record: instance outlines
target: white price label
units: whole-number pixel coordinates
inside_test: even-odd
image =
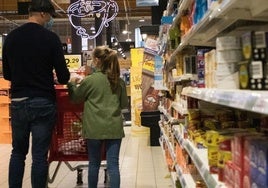
[[[238,94],[234,94],[231,100],[230,106],[231,105],[233,107],[240,108],[244,108],[246,106],[248,99],[247,95],[246,97],[245,94],[241,93]]]
[[[259,98],[255,103],[253,106],[252,110],[257,112],[264,113],[268,113],[268,107],[267,109],[268,104],[267,99],[261,98]]]

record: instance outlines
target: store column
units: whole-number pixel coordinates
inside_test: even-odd
[[[82,49],[81,37],[76,34],[76,29],[73,27],[71,27],[71,33],[72,41],[71,39],[72,47],[72,53],[81,53]],[[81,18],[79,17],[74,16],[72,19],[73,23],[76,25],[81,25]],[[78,0],[71,0],[71,4],[76,2]]]
[[[102,38],[103,32],[103,28],[102,30],[98,36],[96,38],[96,46],[102,46],[103,44]],[[95,28],[100,28],[100,27],[102,23],[102,17],[97,17],[95,14]]]

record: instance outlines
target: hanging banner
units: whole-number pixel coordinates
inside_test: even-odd
[[[137,7],[150,6],[158,6],[159,4],[159,0],[149,0],[151,1],[145,0],[136,0],[136,5]]]

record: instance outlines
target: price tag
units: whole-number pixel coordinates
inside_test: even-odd
[[[256,112],[263,113],[267,114],[267,107],[268,103],[267,105],[267,100],[263,98],[259,98],[255,103],[252,108],[252,110]]]
[[[231,100],[231,101],[230,105],[237,108],[243,108],[241,109],[245,108],[246,105],[248,100],[248,96],[243,93],[236,93],[238,94],[234,94]]]
[[[232,93],[228,92],[223,92],[219,93],[220,94],[216,97],[214,98],[217,98],[217,103],[224,105],[229,105],[230,102],[232,98]]]
[[[65,60],[68,68],[72,70],[76,70],[80,68],[82,65],[82,55],[80,54],[65,54],[64,57],[65,55]]]

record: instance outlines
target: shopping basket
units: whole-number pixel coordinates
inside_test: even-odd
[[[56,89],[57,109],[57,119],[55,129],[53,132],[51,145],[50,147],[48,160],[50,165],[53,161],[58,162],[52,176],[48,178],[48,182],[52,184],[54,180],[63,161],[71,171],[77,170],[77,184],[83,184],[82,178],[82,174],[83,168],[88,167],[88,164],[80,164],[74,167],[68,162],[73,161],[88,161],[88,158],[86,142],[81,135],[82,126],[82,122],[83,104],[75,104],[69,99],[68,90],[64,85],[58,85],[54,88]],[[106,166],[105,160],[106,156],[104,151],[105,149],[103,145],[102,150],[102,166]],[[106,168],[105,170],[105,183],[106,181]]]

